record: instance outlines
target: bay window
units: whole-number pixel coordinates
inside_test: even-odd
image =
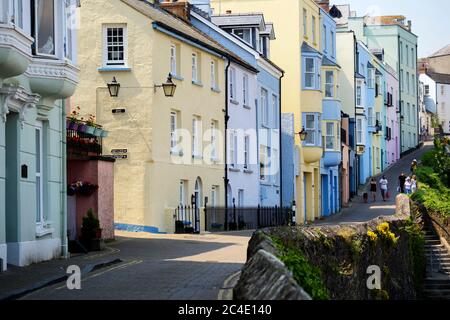
[[[335,140],[336,142],[335,135],[335,123],[331,122],[327,122],[326,124],[326,128],[325,145],[326,150],[334,150],[336,149],[336,145]]]
[[[32,28],[33,32],[32,33],[35,40],[34,48],[34,52],[36,55],[51,56],[56,56],[55,33],[55,4],[54,0],[32,0],[32,12],[34,13],[32,17]]]
[[[363,103],[362,88],[362,82],[360,81],[358,81],[356,87],[356,105],[359,107],[363,107]]]
[[[356,140],[357,145],[365,145],[364,125],[364,122],[362,118],[357,118],[356,123]]]
[[[316,80],[315,82],[316,76],[315,58],[305,58],[305,70],[304,81],[305,85],[304,85],[306,89],[314,89],[316,85]]]
[[[317,133],[316,116],[313,114],[306,114],[305,119],[305,129],[307,133],[307,136],[305,142],[306,145],[316,145],[316,137]]]
[[[325,74],[325,97],[328,98],[333,98],[334,96],[334,72],[332,71],[326,71]]]

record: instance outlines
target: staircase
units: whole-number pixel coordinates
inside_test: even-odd
[[[425,251],[427,259],[427,266],[424,293],[426,299],[433,300],[450,300],[450,254],[442,243],[439,237],[430,226],[425,226]]]

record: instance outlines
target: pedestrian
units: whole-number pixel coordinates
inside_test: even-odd
[[[398,179],[399,181],[399,190],[397,190],[401,193],[405,193],[405,187],[404,187],[405,185],[406,177],[404,173],[401,173],[401,174]]]
[[[411,179],[411,193],[413,193],[417,191],[417,178],[414,174]]]
[[[375,179],[376,178],[372,178],[370,182],[370,190],[373,200],[374,203],[376,200],[377,187],[377,183]]]
[[[386,199],[386,198],[388,190],[388,181],[384,175],[383,175],[381,180],[379,181],[380,187],[382,198],[385,203]]]
[[[411,174],[414,174],[416,169],[417,169],[417,161],[418,160],[414,159],[411,164],[411,169],[410,167],[411,171]]]
[[[411,182],[411,178],[409,177],[407,177],[404,185],[405,192],[407,195],[411,194],[411,186],[412,186]]]

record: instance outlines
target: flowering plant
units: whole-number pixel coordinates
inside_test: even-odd
[[[92,195],[99,187],[98,185],[87,182],[81,181],[77,181],[77,182],[70,184],[67,191],[68,195],[73,195],[77,194],[81,195],[88,196]]]
[[[69,119],[71,122],[78,123],[83,120],[81,119],[83,118],[79,119],[78,118],[80,114],[80,107],[78,106],[77,108],[70,113]]]

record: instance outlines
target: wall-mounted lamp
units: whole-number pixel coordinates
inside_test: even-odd
[[[301,141],[305,141],[308,135],[308,133],[305,129],[304,127],[303,127],[301,132],[298,133],[300,137]]]
[[[167,79],[166,83],[165,83],[161,85],[156,85],[155,83],[154,90],[156,93],[156,89],[162,87],[165,95],[167,97],[173,97],[175,93],[176,89],[176,84],[173,83],[171,74],[169,74]]]
[[[112,82],[107,84],[109,92],[111,97],[118,97],[119,92],[120,88],[120,82],[119,84],[114,76]]]

